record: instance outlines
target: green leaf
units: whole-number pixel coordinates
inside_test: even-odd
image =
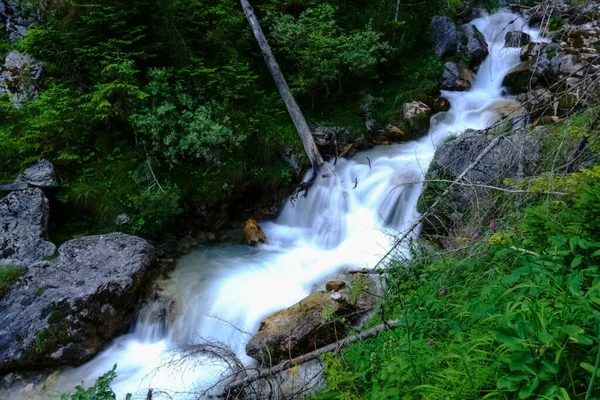
[[[578,236],[574,236],[569,239],[569,246],[572,251],[574,251],[579,243],[580,239],[580,237]]]
[[[559,365],[554,362],[549,361],[545,359],[544,359],[541,361],[544,366],[544,369],[550,373],[555,374],[559,371]]]
[[[594,370],[594,366],[590,364],[583,362],[581,362],[580,365],[582,368],[591,374],[593,374]]]
[[[584,256],[578,255],[571,261],[571,267],[574,268],[578,267],[582,262]]]
[[[510,379],[509,375],[505,375],[498,379],[497,383],[497,387],[500,389],[505,389],[512,392],[517,391],[520,386],[521,385],[517,382],[519,381],[514,381]]]
[[[511,371],[528,371],[530,367],[526,364],[530,364],[533,360],[530,354],[526,352],[518,352],[513,358],[510,363],[509,367]]]
[[[535,377],[526,385],[522,387],[519,393],[519,398],[521,399],[525,399],[531,396],[536,389],[539,385],[540,381],[537,377]]]
[[[546,345],[550,345],[554,340],[554,337],[550,334],[544,331],[540,331],[537,336],[540,341]]]
[[[523,343],[523,339],[520,338],[516,336],[516,332],[512,330],[504,329],[499,329],[496,333],[496,339],[501,342],[505,344],[510,346],[519,345]]]
[[[580,270],[579,272],[568,274],[566,277],[566,283],[569,288],[573,294],[581,294],[581,284],[582,286],[584,279],[583,274]]]

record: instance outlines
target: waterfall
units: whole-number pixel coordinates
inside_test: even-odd
[[[137,398],[144,398],[148,388],[167,391],[176,399],[187,399],[194,388],[217,381],[225,366],[207,359],[183,368],[168,363],[181,346],[198,343],[201,338],[218,340],[230,346],[245,364],[253,363],[245,354],[245,344],[265,316],[296,303],[346,268],[372,268],[390,248],[394,236],[406,229],[419,217],[416,207],[424,176],[437,146],[449,136],[459,134],[467,129],[483,129],[494,123],[499,116],[493,111],[493,105],[513,98],[505,94],[502,85],[504,75],[519,62],[519,48],[504,48],[504,34],[511,30],[523,30],[532,36],[532,41],[540,40],[538,32],[527,28],[523,20],[509,11],[501,10],[489,16],[485,15],[471,22],[485,35],[491,53],[479,68],[473,88],[465,92],[441,92],[451,103],[450,111],[433,115],[428,135],[418,140],[389,146],[380,146],[356,154],[352,159],[339,159],[336,165],[327,162],[306,198],[300,198],[293,204],[287,201],[277,221],[262,223],[269,242],[256,248],[229,244],[218,245],[194,251],[181,259],[169,280],[164,284],[166,292],[175,296],[176,318],[171,322],[156,323],[152,318],[140,318],[133,332],[116,339],[91,361],[82,366],[68,369],[61,374],[57,387],[58,391],[69,391],[84,379],[87,386],[117,363],[118,378],[112,384],[119,399],[130,391]],[[12,398],[24,398],[19,393]]]

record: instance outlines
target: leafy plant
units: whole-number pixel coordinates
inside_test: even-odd
[[[116,396],[110,386],[113,380],[117,377],[116,370],[117,365],[115,364],[111,370],[107,372],[96,380],[93,386],[85,388],[81,385],[75,387],[75,392],[72,394],[62,394],[60,397],[61,400],[116,400]],[[124,400],[129,400],[133,397],[131,394],[127,394]]]

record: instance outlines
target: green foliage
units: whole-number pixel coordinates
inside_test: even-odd
[[[549,29],[551,32],[556,31],[560,29],[563,23],[562,18],[560,17],[551,17],[549,21]]]
[[[0,267],[0,298],[1,300],[8,291],[12,285],[18,281],[21,276],[25,273],[24,269],[17,266],[9,265],[7,266]]]
[[[173,75],[165,69],[150,69],[149,74],[149,83],[144,89],[147,94],[147,100],[140,108],[140,113],[133,114],[130,118],[137,133],[147,145],[148,151],[154,156],[163,158],[170,163],[183,163],[187,161],[202,161],[210,163],[218,163],[220,159],[219,154],[226,149],[234,149],[239,146],[244,139],[244,135],[239,133],[235,135],[226,116],[219,116],[220,106],[213,102],[205,104],[200,104],[185,92],[181,83],[170,84],[169,80]]]
[[[279,13],[270,15],[273,22],[271,29],[271,36],[277,49],[296,64],[297,72],[290,77],[291,86],[299,93],[307,93],[312,94],[319,89],[324,90],[328,95],[333,88],[329,87],[337,82],[339,91],[343,91],[342,82],[351,79],[355,76],[364,76],[374,72],[374,67],[379,63],[385,61],[385,56],[391,51],[391,47],[382,39],[382,34],[375,31],[369,26],[351,33],[344,32],[337,23],[334,16],[335,8],[328,4],[321,4],[313,8],[307,8],[296,20],[292,15]]]
[[[75,392],[72,394],[62,394],[60,397],[61,400],[116,400],[116,396],[110,386],[113,380],[117,377],[116,370],[117,365],[115,364],[112,369],[101,376],[96,380],[94,385],[88,388],[85,388],[81,385],[75,387]],[[127,394],[124,400],[129,400],[132,398],[131,394]]]

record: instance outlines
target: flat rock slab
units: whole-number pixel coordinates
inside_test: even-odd
[[[126,330],[130,326],[141,295],[150,276],[154,257],[154,248],[143,239],[119,233],[84,237],[72,240],[62,245],[57,258],[30,265],[24,276],[11,287],[0,303],[0,371],[79,364],[87,360],[100,350],[105,342]]]

